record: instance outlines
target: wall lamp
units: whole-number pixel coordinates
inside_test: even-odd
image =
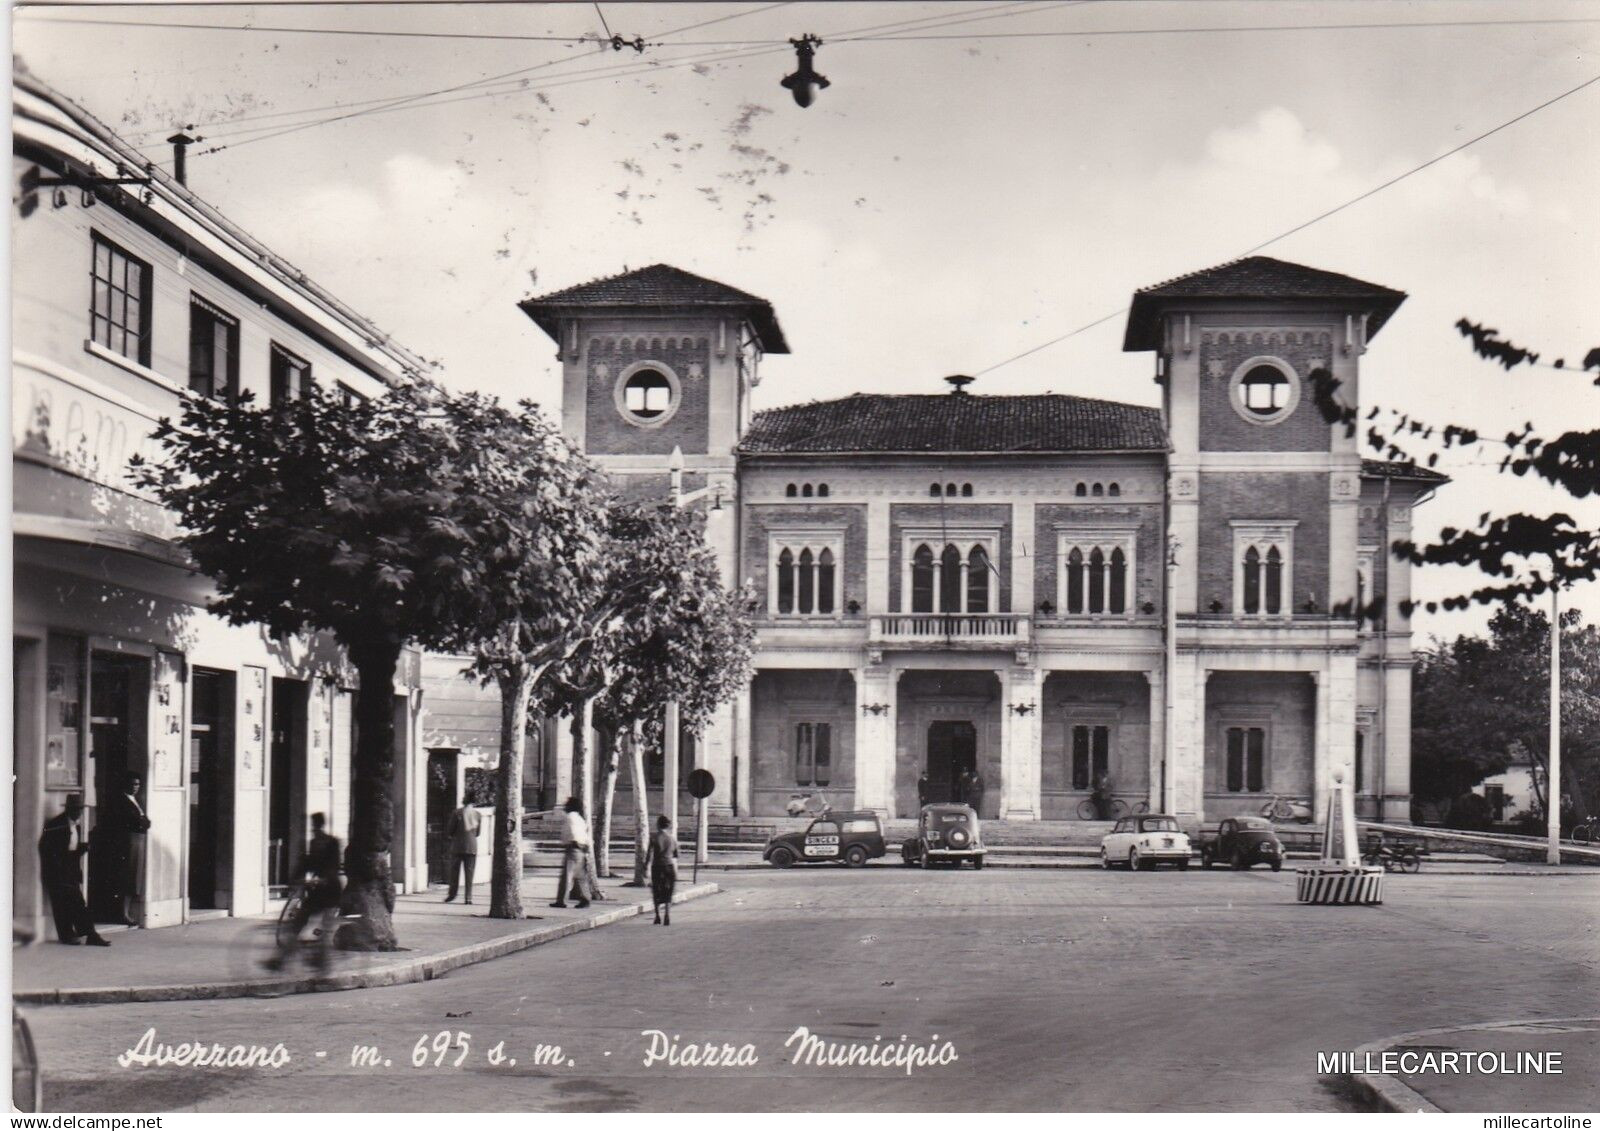
[[[1048,617],[1052,616],[1055,610],[1054,604],[1048,599],[1039,603],[1038,609],[1044,616]]]
[[[1025,716],[1033,713],[1036,709],[1036,703],[1032,702],[1011,704],[1009,708],[1012,713],[1019,716]]]
[[[891,709],[890,705],[885,703],[868,703],[862,705],[863,714],[870,714],[874,716],[881,716],[887,714]]]

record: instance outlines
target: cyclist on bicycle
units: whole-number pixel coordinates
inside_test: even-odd
[[[320,945],[313,960],[319,968],[327,966],[333,943],[342,896],[340,841],[325,831],[325,815],[319,812],[311,815],[313,835],[298,865],[291,875],[296,882],[304,881],[300,900],[292,913],[277,954],[264,964],[271,970],[281,969],[289,953],[299,945],[299,936],[312,916],[321,914]]]

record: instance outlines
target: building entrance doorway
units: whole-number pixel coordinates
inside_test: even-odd
[[[970,721],[939,720],[929,724],[927,747],[928,801],[933,802],[965,801],[964,776],[975,770],[977,757],[976,726]]]
[[[306,741],[308,698],[308,682],[275,677],[272,682],[270,765],[270,792],[268,826],[268,882],[270,887],[280,889],[290,882],[289,873],[302,851],[306,825]]]
[[[457,805],[457,773],[458,751],[451,749],[429,750],[426,803],[426,863],[429,883],[442,884],[450,882],[449,871],[451,865],[448,829],[449,820]]]
[[[128,773],[144,774],[149,664],[144,658],[95,651],[91,656],[89,697],[90,750],[94,783],[95,827],[91,828],[87,903],[96,922],[124,922],[123,890],[133,879],[127,861],[130,846],[99,827],[112,799],[126,789]]]
[[[231,873],[231,819],[233,728],[233,682],[230,674],[197,670],[192,675],[192,709],[187,777],[189,810],[188,893],[190,909],[215,909],[227,905],[218,899],[227,889]]]

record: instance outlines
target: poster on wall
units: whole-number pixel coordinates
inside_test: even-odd
[[[266,707],[266,671],[264,667],[248,665],[241,667],[241,718],[239,723],[240,769],[240,784],[249,787],[260,787],[265,785],[266,753],[266,729],[264,722]]]
[[[177,653],[162,651],[156,654],[153,673],[155,708],[157,716],[151,752],[151,786],[159,788],[178,788],[184,784],[183,715],[185,695],[184,657]]]
[[[57,790],[76,790],[82,788],[81,732],[82,638],[52,635],[47,644],[45,742],[45,788]]]

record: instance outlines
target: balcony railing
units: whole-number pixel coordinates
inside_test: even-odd
[[[1012,645],[1027,642],[1030,632],[1030,618],[1024,613],[903,613],[873,616],[870,621],[869,642],[885,644],[927,644],[976,645],[989,644]]]

